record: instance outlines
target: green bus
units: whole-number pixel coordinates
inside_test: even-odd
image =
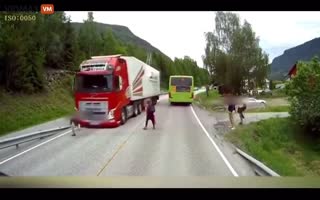
[[[174,76],[170,76],[169,81],[169,101],[171,104],[176,103],[187,103],[191,104],[193,102],[194,94],[194,81],[193,76],[188,76],[176,75]]]

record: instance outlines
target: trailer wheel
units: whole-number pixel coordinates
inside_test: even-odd
[[[142,104],[140,101],[137,105],[137,111],[138,115],[141,114],[142,110]]]
[[[123,108],[121,114],[121,125],[125,124],[127,120],[127,115],[126,108]]]
[[[134,104],[133,107],[133,117],[136,117],[138,114],[138,104]]]

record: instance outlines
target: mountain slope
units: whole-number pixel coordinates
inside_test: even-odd
[[[122,42],[125,43],[130,43],[138,46],[145,49],[146,51],[151,52],[160,53],[164,55],[165,57],[170,58],[148,42],[144,40],[132,33],[130,29],[128,27],[119,25],[113,25],[109,24],[97,23],[95,22],[96,27],[98,31],[103,32],[107,31],[110,28],[115,36]],[[79,31],[81,26],[84,24],[82,23],[75,22],[71,23],[73,27],[76,31]]]
[[[287,74],[290,69],[296,62],[300,60],[304,61],[309,60],[316,55],[320,57],[320,38],[316,38],[314,39],[309,41],[295,47],[285,50],[283,54],[282,55],[275,58],[274,59],[271,65],[271,73],[270,78],[273,79],[284,79],[283,75]]]

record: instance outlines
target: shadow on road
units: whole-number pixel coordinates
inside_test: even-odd
[[[171,106],[182,107],[188,107],[192,105],[189,103],[171,103]]]

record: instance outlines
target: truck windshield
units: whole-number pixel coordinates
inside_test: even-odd
[[[80,75],[76,77],[76,88],[75,88],[77,92],[104,92],[111,91],[113,87],[112,86],[113,81],[112,77],[114,77],[111,75]]]

